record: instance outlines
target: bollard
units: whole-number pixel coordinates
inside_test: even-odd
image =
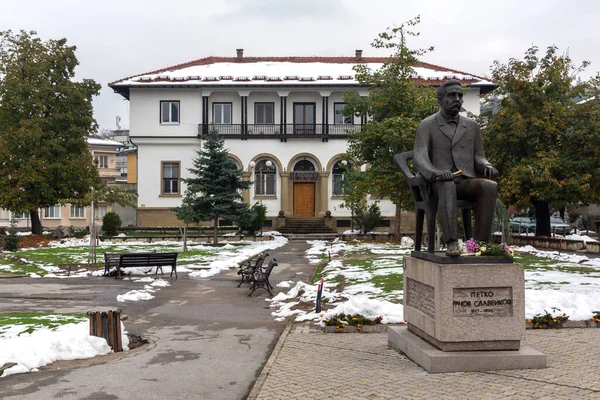
[[[322,277],[322,279],[318,286],[317,291],[316,306],[315,311],[316,313],[320,313],[321,312],[322,300],[322,293],[324,284],[324,280]]]
[[[119,309],[115,311],[110,310],[107,312],[88,312],[90,333],[91,336],[101,337],[105,339],[114,352],[121,352],[122,350],[121,324],[120,315],[122,311]]]

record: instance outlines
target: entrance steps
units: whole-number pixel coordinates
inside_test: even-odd
[[[290,234],[298,235],[315,234],[320,234],[328,237],[337,236],[337,230],[331,228],[325,225],[325,217],[286,217],[285,222],[285,226],[278,228],[278,231],[287,236]]]
[[[324,234],[320,233],[302,234],[294,234],[292,233],[283,235],[290,241],[304,241],[317,240],[330,241],[336,239],[338,236],[338,234]]]

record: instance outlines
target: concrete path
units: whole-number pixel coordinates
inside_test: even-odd
[[[171,286],[154,293],[155,298],[149,301],[118,303],[115,296],[141,287],[141,283],[103,278],[45,279],[4,279],[0,281],[0,312],[23,311],[80,312],[121,308],[129,317],[125,324],[128,331],[150,339],[150,346],[145,351],[104,364],[80,368],[16,375],[0,378],[0,398],[7,399],[238,399],[246,397],[285,326],[285,322],[275,322],[265,298],[269,294],[263,290],[256,291],[252,297],[248,297],[248,284],[238,289],[239,276],[232,270],[204,280],[192,280],[182,273],[178,280],[170,280]],[[310,277],[314,267],[307,264],[303,256],[308,244],[292,242],[270,254],[279,261],[273,272],[271,283],[275,285],[283,280],[297,280]]]
[[[430,374],[400,353],[387,347],[387,333],[359,334],[325,334],[297,323],[285,338],[280,351],[272,356],[267,376],[256,397],[263,400],[327,399],[340,398],[365,399],[566,399],[600,398],[600,329],[570,329],[528,330],[524,343],[545,353],[548,358],[548,369],[436,374]]]

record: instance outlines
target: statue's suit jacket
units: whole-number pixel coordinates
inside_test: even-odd
[[[486,166],[492,165],[485,157],[482,144],[479,126],[476,122],[461,115],[455,133],[453,127],[447,123],[439,112],[424,119],[418,128],[415,140],[413,161],[416,168],[428,181],[435,182],[435,173],[441,173],[445,171],[452,171],[461,170],[464,176],[470,178],[482,177]]]

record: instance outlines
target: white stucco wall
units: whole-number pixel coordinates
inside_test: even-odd
[[[198,125],[202,123],[202,95],[209,95],[209,123],[213,121],[213,102],[232,102],[233,124],[241,124],[241,93],[235,90],[223,91],[203,91],[199,89],[131,89],[130,137],[138,147],[138,207],[175,207],[181,204],[181,197],[161,196],[161,161],[181,161],[181,178],[189,177],[188,170],[201,142],[197,137]],[[287,142],[282,142],[278,139],[226,139],[225,146],[231,154],[241,161],[243,170],[247,171],[250,161],[259,159],[261,155],[273,159],[278,167],[278,171],[289,171],[294,157],[302,153],[317,160],[321,170],[331,172],[332,162],[346,151],[346,141],[335,139],[324,142],[318,139],[300,139],[288,138]],[[287,100],[287,124],[293,124],[294,102],[315,102],[315,116],[317,124],[322,122],[322,95],[329,95],[329,123],[334,124],[334,103],[343,102],[343,91],[290,90]],[[248,124],[254,124],[254,102],[273,102],[275,107],[274,125],[280,124],[280,93],[262,89],[242,93],[248,96]],[[160,100],[180,100],[180,123],[175,125],[160,125]],[[254,190],[250,190],[250,204],[260,200],[267,208],[268,216],[275,216],[281,209],[281,180],[278,175],[276,199],[255,197]],[[332,174],[328,176],[327,209],[331,210],[334,216],[350,216],[349,210],[341,208],[342,199],[332,197]],[[471,88],[464,96],[464,108],[479,115],[479,88]],[[383,216],[395,216],[395,207],[390,200],[380,200],[380,206]],[[185,193],[185,185],[181,184],[181,194]],[[354,118],[354,123],[359,123],[361,118]]]
[[[202,97],[201,90],[197,89],[144,89],[132,88],[130,91],[130,137],[135,144],[135,136],[197,136],[198,132],[198,126],[201,122],[202,112]],[[160,101],[166,100],[180,100],[180,124],[160,124]]]
[[[138,145],[138,207],[142,208],[147,207],[175,207],[180,205],[182,197],[161,196],[161,162],[166,161],[180,161],[181,177],[189,177],[188,169],[192,167],[192,161],[196,156],[195,150],[200,148],[198,139],[190,139],[186,141],[180,140],[175,142],[161,141],[157,141],[153,143],[145,143]],[[181,195],[185,192],[185,185],[182,181],[180,188]]]

